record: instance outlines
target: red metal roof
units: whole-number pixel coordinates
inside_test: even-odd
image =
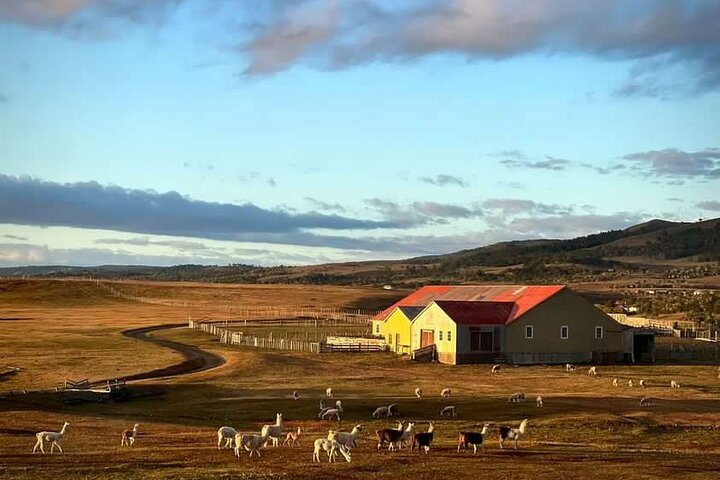
[[[505,325],[516,303],[511,302],[491,302],[445,301],[439,300],[435,302],[455,323],[462,325]]]
[[[374,318],[381,320],[386,318],[398,306],[412,306],[425,307],[433,301],[486,302],[510,302],[514,304],[513,310],[507,318],[506,323],[510,323],[526,313],[533,308],[564,289],[565,285],[461,285],[457,286],[425,286],[405,297],[379,314]]]

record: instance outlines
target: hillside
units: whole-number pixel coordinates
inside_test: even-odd
[[[270,283],[394,285],[412,286],[431,282],[436,283],[492,281],[505,282],[575,282],[623,278],[644,271],[664,272],[673,271],[675,277],[696,277],[719,274],[717,263],[720,258],[720,218],[700,222],[684,223],[654,220],[625,229],[603,232],[567,240],[547,239],[503,242],[487,246],[447,254],[414,258],[406,260],[341,263],[310,266],[296,266],[260,267],[240,264],[223,266],[181,265],[170,267],[126,266],[73,267],[52,266],[0,268],[0,276],[89,277],[173,281],[198,281],[228,283]]]

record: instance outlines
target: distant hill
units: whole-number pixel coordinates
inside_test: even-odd
[[[621,230],[608,231],[566,240],[547,239],[504,242],[442,255],[425,256],[406,260],[359,262],[289,267],[260,267],[242,264],[223,266],[182,265],[167,267],[131,266],[70,267],[56,266],[10,267],[0,269],[0,276],[91,277],[114,279],[121,278],[143,280],[220,282],[227,283],[276,283],[393,285],[413,286],[425,283],[456,283],[490,281],[507,282],[562,282],[592,280],[598,273],[610,271],[636,271],[648,268],[654,269],[687,268],[720,260],[720,218],[699,222],[687,223],[653,220]]]

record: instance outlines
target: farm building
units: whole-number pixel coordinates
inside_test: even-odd
[[[395,353],[408,353],[404,341],[410,323],[410,351],[418,351],[433,345],[438,360],[443,363],[454,364],[492,362],[505,362],[517,364],[581,362],[609,362],[651,360],[654,349],[654,338],[651,333],[623,326],[580,296],[562,285],[540,286],[517,285],[477,286],[426,286],[409,295],[378,315],[374,321],[382,323],[380,329]]]

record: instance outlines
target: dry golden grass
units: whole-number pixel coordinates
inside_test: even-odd
[[[720,465],[720,385],[715,366],[600,366],[597,379],[582,372],[567,373],[560,367],[506,367],[500,375],[492,375],[487,365],[453,367],[433,364],[416,364],[390,354],[294,354],[227,347],[202,334],[182,328],[154,332],[155,337],[192,345],[222,355],[228,362],[215,369],[185,376],[136,383],[131,387],[137,394],[161,390],[165,395],[140,398],[131,401],[66,405],[55,395],[29,395],[0,400],[0,478],[26,479],[53,478],[58,480],[88,478],[121,479],[289,478],[549,478],[716,478]],[[102,288],[76,282],[30,282],[16,285],[1,284],[0,317],[17,319],[0,321],[1,363],[17,364],[25,370],[0,383],[0,394],[24,386],[51,387],[63,376],[102,378],[157,368],[177,362],[181,357],[170,350],[121,336],[122,329],[185,321],[187,310],[113,299]],[[181,285],[155,285],[147,283],[129,287],[155,298],[191,297],[212,304],[214,295],[220,300],[261,298],[260,305],[274,301],[292,305],[316,305],[326,292],[314,287],[266,287]],[[222,424],[257,432],[261,424],[271,422],[276,412],[283,412],[288,426],[306,428],[302,447],[264,450],[261,459],[235,458],[230,451],[217,451],[215,431]],[[349,430],[357,421],[364,424],[364,437],[351,462],[312,464],[310,443],[338,423],[316,420],[318,397],[330,385],[347,408],[340,427]],[[369,418],[374,407],[398,402],[404,418],[419,421],[436,420],[436,440],[429,456],[374,451],[373,430],[393,423]],[[476,455],[455,452],[457,431],[490,422],[515,425],[523,418],[531,419],[528,434],[519,451],[500,450],[493,432],[485,453]],[[31,455],[34,431],[59,428],[64,419],[72,423],[64,443],[66,455]],[[390,304],[392,292],[331,287],[326,293],[336,305],[364,306],[361,299],[385,297]],[[133,449],[120,449],[120,431],[139,421],[142,434]],[[649,381],[648,389],[610,386],[612,377]],[[458,420],[439,420],[438,411],[446,404],[457,405]],[[507,404],[507,394],[523,390],[531,400],[521,404]],[[659,400],[654,408],[639,408],[638,399],[646,394]],[[439,399],[439,389],[449,387],[454,391],[451,400]],[[411,394],[416,386],[422,387],[427,397],[419,401]],[[537,409],[532,400],[538,393],[544,397],[546,407]],[[668,389],[670,378],[681,382],[681,390]],[[289,397],[297,389],[302,398],[295,402]]]

